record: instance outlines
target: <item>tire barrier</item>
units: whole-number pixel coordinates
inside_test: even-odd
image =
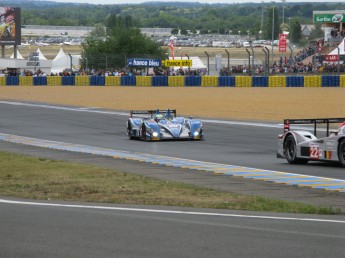
[[[103,76],[91,76],[90,79],[90,85],[93,86],[105,86],[105,77]]]
[[[304,87],[321,87],[322,84],[322,80],[321,76],[304,76]]]
[[[6,85],[11,86],[15,86],[19,85],[19,76],[7,76],[6,79]]]
[[[286,86],[289,87],[304,87],[304,77],[302,76],[289,76],[287,77],[286,78]]]
[[[322,76],[322,87],[339,87],[340,85],[340,76]]]
[[[148,87],[154,86],[157,87],[212,87],[345,87],[345,75],[317,75],[311,76],[306,76],[232,76],[146,76],[125,76],[121,77],[113,76],[50,76],[44,77],[22,76],[0,76],[0,86],[87,86],[125,86]]]
[[[193,86],[201,86],[201,76],[185,76],[184,79],[185,77],[185,82],[184,86],[188,86],[186,87]]]
[[[206,87],[217,87],[218,85],[218,80],[217,76],[203,76],[201,82],[201,86]]]
[[[46,86],[47,84],[47,77],[33,77],[33,85],[38,86]]]
[[[121,86],[121,77],[113,76],[107,76],[105,79],[105,85],[108,86]]]
[[[89,77],[90,76],[76,76],[75,79],[75,86],[89,86],[93,76]]]
[[[6,77],[4,76],[0,76],[0,86],[6,86]]]
[[[235,87],[236,85],[235,77],[233,76],[222,76],[218,77],[218,86],[221,87]]]
[[[121,86],[136,86],[136,76],[124,76],[122,77],[121,78]]]
[[[33,84],[33,79],[38,77],[24,76],[20,76],[19,79],[19,85],[22,86],[32,86]]]
[[[340,82],[339,86],[341,87],[345,87],[345,75],[341,75],[340,78]]]
[[[282,76],[270,76],[268,80],[268,86],[271,87],[286,87],[287,83],[286,82],[286,78],[288,77]]]
[[[62,85],[65,86],[75,86],[75,76],[63,76],[62,79]]]
[[[166,86],[170,85],[168,83],[168,76],[155,76],[153,77],[152,78],[152,86]]]
[[[252,77],[252,87],[268,87],[268,77],[264,76],[260,77],[259,76],[256,76]]]
[[[47,78],[47,85],[50,86],[62,86],[62,77],[60,76],[50,76],[48,77]]]
[[[179,87],[184,86],[185,80],[184,76],[169,76],[168,79],[168,86],[171,87]]]
[[[136,79],[136,86],[141,87],[148,87],[152,86],[152,77],[150,76],[137,76]]]
[[[236,76],[235,79],[236,87],[252,87],[252,77],[248,76]]]

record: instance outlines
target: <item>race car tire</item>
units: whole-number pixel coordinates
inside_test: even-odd
[[[146,129],[145,125],[142,125],[142,138],[144,141],[148,141],[148,139],[146,133]]]
[[[296,157],[297,155],[297,147],[295,139],[293,136],[294,135],[290,135],[286,138],[284,146],[285,155],[287,160],[290,164],[304,164],[308,163],[308,159],[301,159]]]
[[[128,133],[129,140],[133,140],[135,138],[131,135],[131,131],[132,129],[130,123],[131,122],[128,122],[127,131],[127,135]]]
[[[340,163],[344,168],[345,166],[345,138],[343,138],[340,142],[338,146],[338,159]]]

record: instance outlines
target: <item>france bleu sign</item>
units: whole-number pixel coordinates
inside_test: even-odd
[[[159,59],[128,59],[127,65],[130,66],[138,66],[153,67],[157,67],[161,66],[161,60]]]

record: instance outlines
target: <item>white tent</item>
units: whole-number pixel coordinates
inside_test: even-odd
[[[58,73],[62,72],[67,69],[72,69],[79,65],[79,63],[80,55],[70,55],[65,53],[61,47],[60,50],[56,57],[52,60],[52,64],[51,71],[53,73]]]
[[[17,48],[17,59],[24,59],[22,55],[21,54]],[[10,58],[12,58],[10,59],[14,58],[14,53],[13,53]]]
[[[39,55],[39,59],[42,60],[47,60],[47,59],[43,54],[40,49],[41,48],[37,48],[37,49],[36,53],[37,51]]]
[[[345,53],[345,48],[344,50],[345,42],[344,44],[345,40],[344,38],[343,41],[340,43],[338,47],[340,48],[339,51],[340,55],[344,55]],[[327,55],[338,55],[338,48],[336,48]]]

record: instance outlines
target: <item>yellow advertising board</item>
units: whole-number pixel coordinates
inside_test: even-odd
[[[162,65],[167,67],[182,66],[192,66],[192,60],[162,60]]]

